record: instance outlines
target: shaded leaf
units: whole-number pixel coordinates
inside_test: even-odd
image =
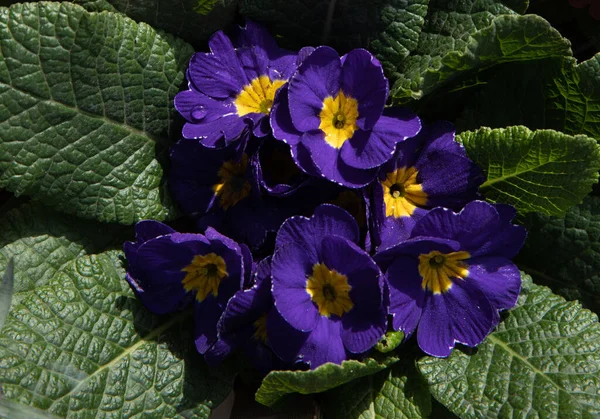
[[[532,129],[547,128],[558,130],[570,134],[585,134],[600,140],[600,53],[591,59],[577,65],[575,59],[569,58],[543,60],[535,63],[520,63],[503,67],[471,101],[458,124],[461,129],[472,129],[479,126],[502,127],[509,125],[522,124]]]
[[[455,51],[460,54],[464,54],[469,44],[474,42],[470,37],[479,31],[490,27],[495,17],[505,14],[513,15],[517,18],[515,12],[522,13],[526,7],[527,1],[473,0],[450,1],[444,0],[430,0],[424,26],[419,37],[417,47],[412,50],[410,54],[398,67],[396,72],[389,75],[395,82],[391,90],[391,96],[397,103],[404,103],[423,96],[423,88],[424,78],[427,72],[436,72],[442,65],[442,59],[447,55]]]
[[[234,21],[238,0],[182,0],[175,2],[171,0],[74,0],[73,2],[81,5],[89,11],[99,11],[103,10],[120,12],[135,20],[147,23],[155,28],[160,29],[185,40],[198,48],[206,49],[205,43],[212,34],[218,30],[224,29]]]
[[[550,289],[532,284],[530,278],[526,276],[517,307],[509,312],[507,317],[476,351],[472,356],[455,349],[448,359],[426,357],[418,362],[418,368],[428,382],[433,396],[461,418],[508,417],[527,415],[549,418],[596,418],[600,413],[600,327],[597,316],[574,302],[569,302],[551,293]]]
[[[531,131],[524,127],[519,126],[503,129],[483,129],[461,133],[457,138],[464,146],[469,157],[484,170],[486,180],[479,189],[489,201],[511,204],[521,213],[536,212],[553,215],[563,215],[568,208],[581,202],[597,181],[600,167],[600,148],[595,140],[583,135],[569,136],[556,131],[548,130]]]
[[[600,309],[600,197],[587,197],[582,204],[569,209],[564,218],[553,217],[536,214],[529,215],[522,221],[528,231],[528,238],[517,259],[519,267],[532,276],[535,282],[549,287],[555,292],[570,300],[578,300],[587,308],[599,313]]]
[[[194,11],[199,14],[204,16],[209,14],[212,11],[219,0],[196,0],[196,4],[194,7]]]
[[[571,55],[570,43],[544,19],[534,15],[521,16],[505,15],[494,19],[490,26],[472,35],[463,51],[453,51],[442,58],[440,68],[434,71],[429,71],[424,75],[423,93],[428,94],[445,83],[458,79],[474,72],[482,71],[489,67],[509,62],[538,60],[543,58],[569,56]]]
[[[297,49],[307,45],[317,46],[323,44],[331,45],[341,53],[360,47],[367,48],[379,58],[387,72],[394,73],[402,61],[417,45],[420,33],[423,26],[429,0],[374,0],[325,1],[317,0],[241,0],[241,13],[249,18],[260,22],[270,27],[273,33],[282,37],[282,43],[289,47]]]
[[[83,217],[129,224],[144,218],[164,219],[174,213],[163,178],[163,170],[157,158],[167,149],[169,134],[179,138],[179,128],[174,124],[172,100],[183,80],[183,73],[192,50],[189,45],[116,13],[89,13],[73,3],[20,3],[0,11],[0,99],[5,106],[0,111],[0,186],[4,187],[18,195],[29,195],[63,211]]]

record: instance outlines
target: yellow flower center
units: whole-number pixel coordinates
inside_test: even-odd
[[[267,316],[265,312],[259,319],[254,322],[255,332],[253,336],[254,336],[254,338],[264,343],[268,342],[267,341]]]
[[[210,253],[205,255],[196,255],[190,264],[181,270],[187,273],[182,281],[185,291],[196,291],[196,299],[201,302],[211,293],[215,298],[218,294],[218,290],[221,280],[228,276],[224,259],[214,253]]]
[[[312,276],[308,277],[306,289],[312,300],[317,305],[320,315],[328,317],[332,314],[340,316],[354,308],[349,293],[352,287],[348,284],[348,280],[346,276],[334,270],[329,270],[326,265],[319,263],[313,266]]]
[[[251,186],[246,177],[246,173],[248,165],[248,158],[246,154],[243,154],[242,159],[238,162],[232,160],[224,162],[217,174],[220,179],[220,183],[215,184],[212,188],[216,196],[220,198],[219,202],[221,207],[226,210],[235,205],[250,194]]]
[[[408,217],[412,215],[417,206],[425,206],[427,203],[427,195],[423,190],[421,184],[417,183],[417,177],[418,171],[413,167],[401,167],[386,175],[386,179],[381,182],[386,212],[386,217],[392,216],[396,218],[403,217]]]
[[[454,252],[443,254],[438,251],[433,251],[427,254],[423,254],[419,255],[419,262],[418,271],[422,278],[422,289],[431,291],[434,294],[440,294],[449,291],[453,286],[452,278],[459,279],[465,279],[468,275],[468,265],[463,261],[471,257],[469,253],[465,251]]]
[[[352,137],[354,133],[358,128],[356,121],[359,115],[358,108],[358,103],[356,99],[346,96],[341,89],[336,97],[329,96],[324,99],[322,109],[319,115],[321,121],[319,127],[325,134],[325,140],[328,144],[337,149],[341,148],[345,141]]]
[[[285,81],[277,79],[272,82],[267,75],[262,75],[252,80],[250,84],[246,85],[238,95],[234,102],[239,116],[243,116],[252,113],[258,113],[269,114],[274,100],[275,95],[278,89],[285,84]]]

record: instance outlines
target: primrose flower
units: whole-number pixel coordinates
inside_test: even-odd
[[[236,141],[246,128],[250,127],[256,136],[261,137],[270,132],[269,115],[276,91],[287,81],[296,69],[297,54],[280,48],[265,29],[249,20],[245,28],[241,28],[235,44],[221,31],[214,34],[209,41],[210,53],[196,53],[191,59],[187,72],[189,89],[176,95],[175,100],[175,108],[187,121],[183,129],[183,137],[189,139],[198,139],[205,145],[211,147],[221,147]]]
[[[308,177],[297,168],[291,155],[289,146],[269,135],[261,143],[252,158],[252,164],[254,177],[265,192],[269,195],[281,197],[292,195],[299,188],[307,184],[309,181]]]
[[[218,340],[205,354],[206,361],[210,364],[218,364],[238,348],[242,348],[246,355],[255,365],[258,369],[264,373],[274,369],[289,369],[290,365],[282,362],[269,347],[269,325],[272,317],[277,315],[273,302],[271,291],[271,258],[267,257],[257,264],[253,277],[254,281],[251,288],[238,291],[229,301],[222,316],[217,325],[218,335]],[[287,328],[286,334],[300,334],[295,329]]]
[[[171,167],[169,184],[174,197],[186,214],[204,213],[221,209],[226,211],[246,200],[251,196],[252,188],[252,181],[250,159],[246,153],[240,153],[240,148],[237,143],[220,149],[211,149],[196,141],[181,140],[171,147]]]
[[[477,197],[477,191],[484,179],[481,169],[468,158],[463,147],[455,141],[455,130],[451,123],[439,122],[433,125],[424,127],[418,135],[399,144],[393,158],[382,166],[378,177],[372,186],[372,201],[370,215],[371,238],[373,243],[382,250],[397,244],[408,237],[412,228],[418,219],[422,218],[430,209],[438,206],[458,210]]]
[[[275,306],[282,320],[272,322],[269,337],[271,345],[276,354],[286,361],[300,360],[315,368],[327,362],[340,363],[354,354],[361,354],[375,345],[386,329],[386,309],[384,304],[383,287],[380,270],[368,254],[357,246],[358,236],[358,227],[352,216],[340,208],[332,205],[322,205],[317,208],[312,218],[292,217],[283,224],[277,235],[272,264],[272,289]],[[293,335],[284,330],[290,326],[302,333]]]
[[[353,188],[362,187],[374,179],[378,168],[392,157],[396,144],[418,133],[421,126],[419,118],[407,110],[394,108],[383,109],[388,95],[388,84],[379,61],[366,50],[356,49],[341,57],[330,47],[318,47],[304,59],[290,80],[277,94],[271,115],[271,124],[275,138],[289,143],[296,163],[306,173],[316,176],[322,176],[331,181]]]
[[[204,235],[180,233],[157,221],[143,221],[136,224],[136,242],[125,242],[124,250],[128,263],[126,279],[143,304],[152,312],[158,314],[169,313],[183,308],[193,300],[195,321],[195,341],[198,352],[203,353],[217,340],[216,325],[228,301],[236,291],[242,288],[246,279],[246,271],[251,270],[252,258],[248,249],[212,229],[207,229]]]
[[[183,139],[171,147],[171,167],[169,183],[174,197],[185,213],[197,216],[197,226],[202,231],[209,225],[234,238],[247,243],[253,248],[261,245],[268,232],[275,232],[286,218],[285,212],[276,203],[268,202],[261,197],[260,188],[253,176],[252,153],[247,149],[243,152],[245,144],[234,144],[218,149],[209,148],[196,141]]]
[[[393,330],[402,330],[407,337],[417,331],[417,342],[421,349],[432,356],[447,357],[457,342],[473,347],[481,343],[498,323],[500,319],[498,311],[511,308],[515,305],[520,291],[521,281],[520,272],[511,260],[518,252],[524,243],[526,232],[523,227],[510,224],[516,213],[513,207],[506,205],[493,205],[480,201],[472,201],[458,214],[446,208],[435,208],[418,221],[412,231],[410,239],[378,254],[375,258],[385,271],[385,279],[389,287],[389,312],[393,317]]]

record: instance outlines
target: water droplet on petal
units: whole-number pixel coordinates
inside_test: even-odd
[[[202,120],[207,114],[207,110],[203,108],[205,107],[199,106],[197,106],[192,109],[191,116],[194,121],[198,121]]]

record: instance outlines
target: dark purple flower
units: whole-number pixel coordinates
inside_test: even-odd
[[[291,365],[280,360],[269,347],[269,337],[268,318],[276,315],[271,292],[271,260],[270,256],[258,263],[253,276],[254,280],[251,288],[239,291],[230,299],[224,312],[217,326],[218,340],[205,354],[206,361],[210,364],[218,364],[238,348],[242,349],[246,355],[263,374],[275,369],[288,369]],[[289,327],[286,333],[297,334],[301,333]]]
[[[270,132],[269,115],[276,91],[288,80],[296,68],[297,55],[290,51],[280,49],[265,29],[249,20],[244,28],[240,29],[235,45],[221,30],[214,34],[209,41],[210,53],[196,53],[191,59],[187,73],[189,84],[189,90],[181,92],[175,97],[175,107],[187,121],[183,129],[183,136],[188,139],[198,139],[205,145],[211,147],[222,147],[236,140],[249,125],[255,135],[261,137]]]
[[[171,160],[171,166],[169,182],[171,190],[177,202],[186,214],[203,214],[211,211],[224,210],[229,210],[249,198],[252,192],[252,181],[250,159],[246,153],[240,153],[237,144],[218,149],[209,148],[196,141],[192,141],[183,139],[172,146],[170,154]]]
[[[197,226],[201,231],[210,226],[238,240],[243,241],[254,248],[262,244],[268,232],[275,232],[286,218],[285,212],[274,202],[267,202],[261,195],[259,185],[253,177],[252,156],[240,151],[243,145],[234,144],[218,149],[209,148],[196,141],[183,139],[171,148],[171,168],[169,182],[175,199],[186,214],[197,216]],[[250,153],[250,146],[245,150]]]
[[[258,147],[257,151],[253,154],[252,161],[254,176],[264,192],[269,195],[282,197],[291,195],[300,187],[307,183],[309,179],[295,164],[290,151],[290,147],[284,143],[276,140],[271,136],[267,136]]]
[[[243,286],[247,270],[251,269],[252,259],[248,249],[212,229],[207,229],[204,235],[179,233],[164,224],[154,221],[143,221],[136,224],[136,242],[125,242],[124,251],[129,264],[126,279],[142,302],[152,313],[163,314],[175,311],[194,301],[195,331],[195,343],[199,352],[203,353],[217,340],[216,325],[229,299],[238,290]]]
[[[393,159],[383,165],[376,181],[372,186],[372,200],[370,216],[370,231],[373,244],[381,249],[390,247],[406,239],[417,220],[423,217],[430,209],[439,206],[459,210],[467,203],[477,198],[477,191],[484,179],[481,169],[468,158],[463,147],[455,141],[455,130],[451,123],[439,122],[433,125],[424,127],[418,135],[399,144]]]
[[[318,47],[303,60],[287,85],[277,93],[271,116],[271,124],[275,137],[288,143],[291,147],[294,158],[299,167],[308,174],[321,176],[345,186],[356,188],[366,185],[376,176],[377,168],[391,158],[397,143],[418,133],[420,129],[420,120],[412,113],[404,109],[384,108],[388,93],[388,84],[379,61],[366,50],[356,49],[341,57],[330,47]]]
[[[317,208],[312,218],[292,217],[283,224],[277,235],[272,265],[272,289],[275,306],[281,317],[273,319],[269,325],[269,340],[275,353],[286,361],[300,360],[310,365],[313,369],[327,362],[340,363],[354,354],[360,354],[370,349],[384,333],[386,328],[386,310],[383,297],[383,284],[380,270],[368,254],[357,246],[358,236],[358,227],[352,216],[340,208],[332,205],[323,205]],[[285,328],[290,326],[302,333],[294,334],[287,333]]]
[[[515,305],[520,291],[521,281],[520,272],[511,260],[518,252],[524,243],[526,232],[523,227],[511,224],[516,212],[513,207],[506,205],[493,205],[480,201],[472,201],[458,214],[446,208],[435,208],[418,221],[412,231],[410,239],[382,252],[375,257],[385,273],[385,278],[389,287],[390,312],[393,316],[393,328],[404,332],[407,337],[417,330],[417,341],[423,351],[433,356],[447,357],[457,342],[473,347],[479,344],[499,322],[499,310],[509,309]]]

